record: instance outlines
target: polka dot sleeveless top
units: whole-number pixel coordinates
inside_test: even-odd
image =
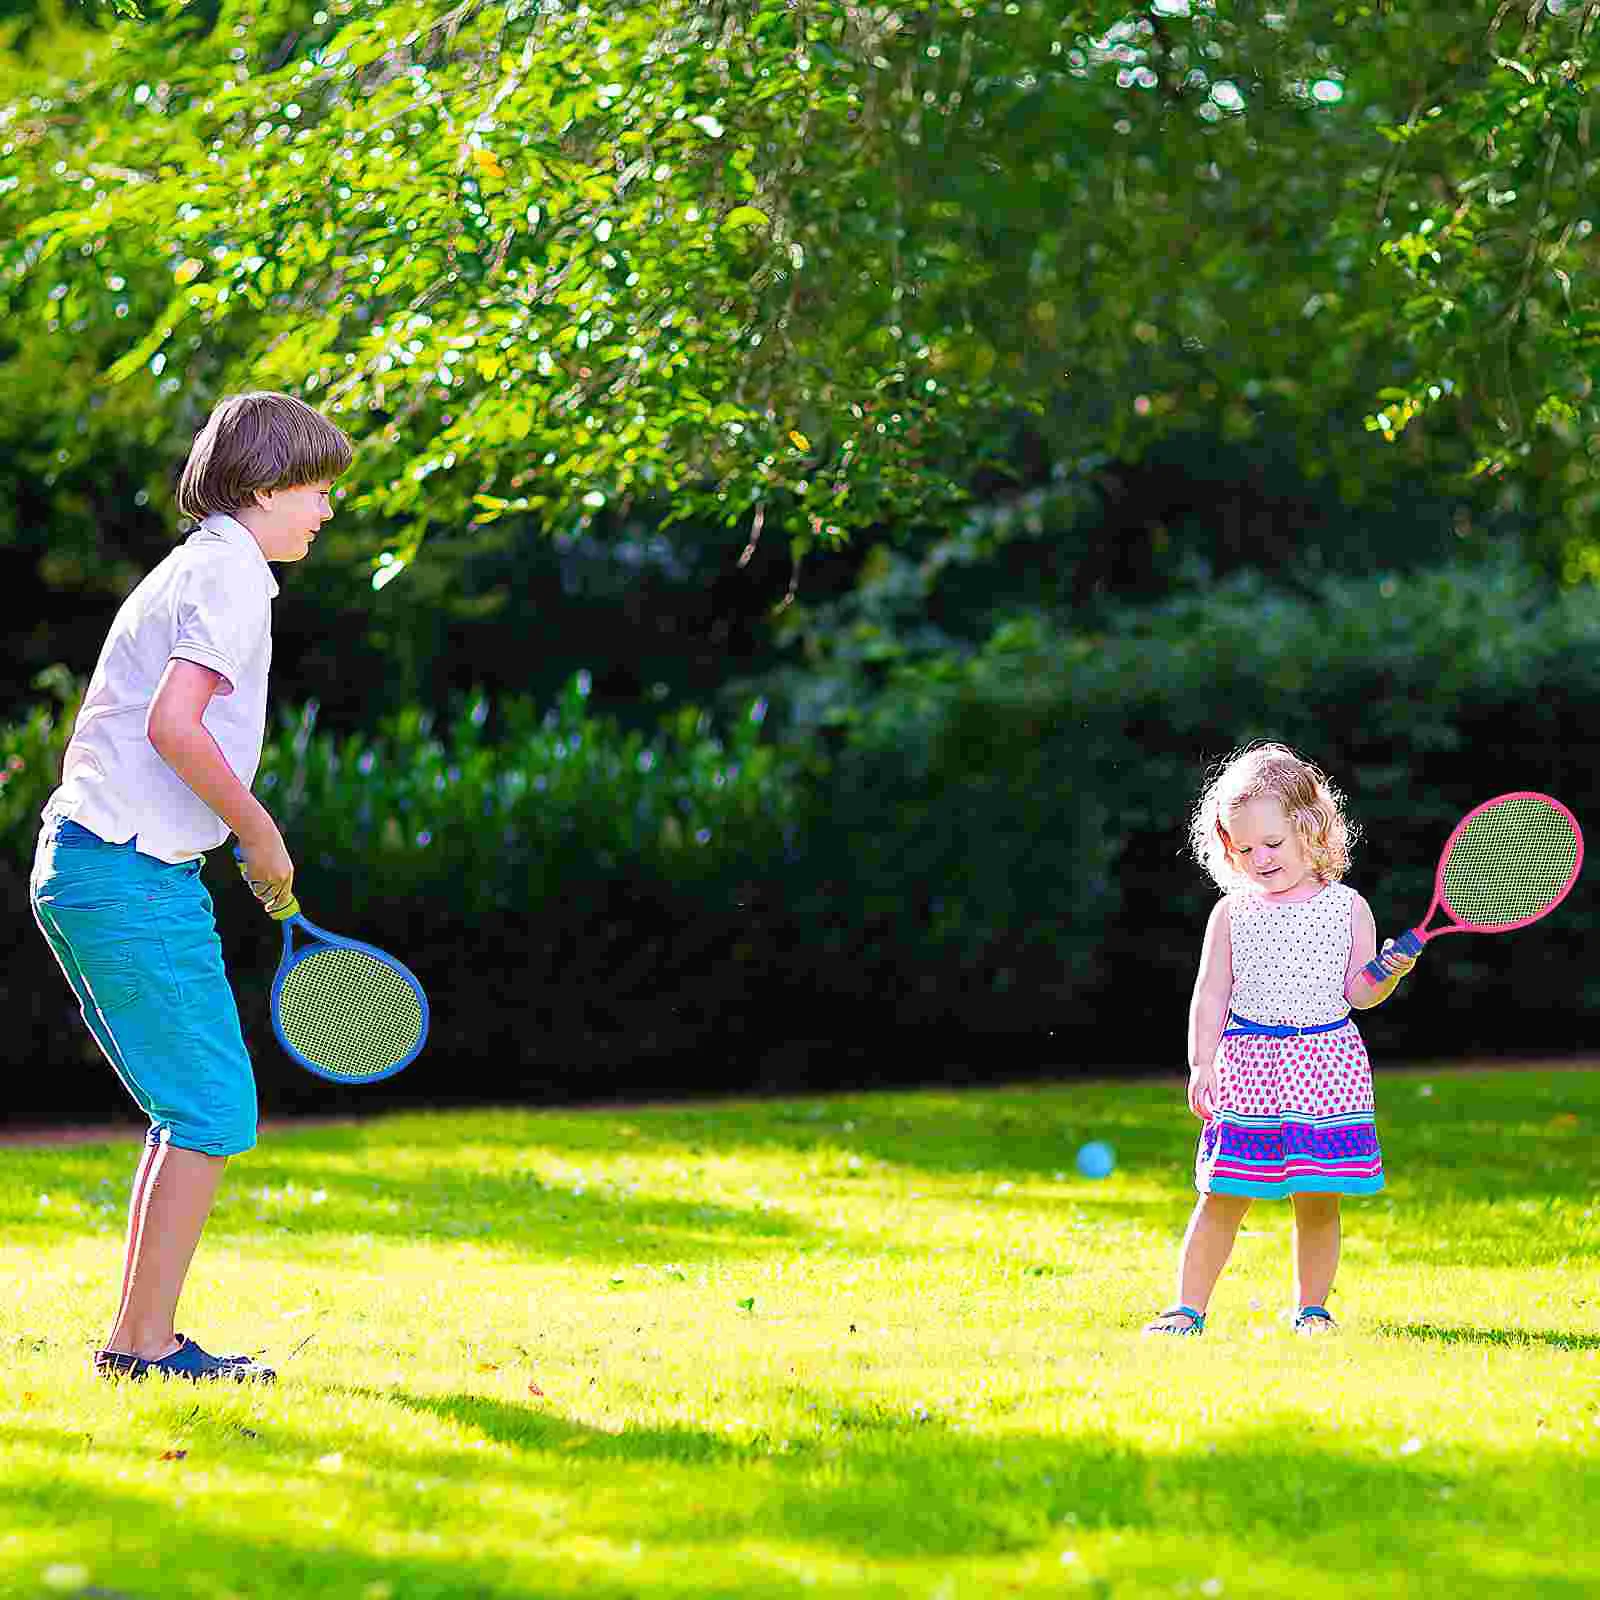
[[[1352,947],[1352,912],[1357,893],[1341,883],[1331,883],[1310,899],[1297,903],[1272,902],[1259,893],[1240,891],[1228,896],[1233,984],[1230,1008],[1239,1015],[1257,1022],[1308,1026],[1340,1020],[1350,1009],[1344,993],[1346,972]]]

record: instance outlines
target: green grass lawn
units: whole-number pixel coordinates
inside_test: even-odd
[[[1202,1340],[1141,1340],[1139,1324],[1169,1300],[1194,1130],[1176,1083],[1075,1085],[587,1113],[484,1112],[390,1117],[359,1126],[278,1133],[231,1168],[179,1321],[211,1348],[264,1350],[283,1375],[272,1391],[97,1384],[87,1371],[116,1283],[134,1146],[0,1150],[0,1596],[186,1597],[671,1596],[1432,1596],[1600,1594],[1600,1177],[1600,1070],[1380,1076],[1387,1194],[1348,1204],[1337,1339],[1295,1339],[1282,1318],[1290,1296],[1288,1206],[1264,1201],[1251,1215]],[[1077,1177],[1072,1154],[1089,1137],[1112,1142],[1120,1164],[1103,1183]]]

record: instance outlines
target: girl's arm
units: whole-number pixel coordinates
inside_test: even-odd
[[[1362,968],[1375,957],[1377,941],[1375,920],[1368,904],[1363,897],[1357,894],[1352,909],[1352,943],[1346,977],[1345,996],[1352,1007],[1365,1010],[1379,1005],[1393,993],[1403,977],[1415,964],[1415,958],[1394,953],[1390,948],[1392,941],[1386,942],[1384,959],[1391,975],[1381,984],[1373,984]]]
[[[202,719],[206,706],[227,680],[214,670],[182,658],[169,660],[147,714],[146,735],[159,755],[214,813],[238,836],[252,888],[270,911],[289,900],[294,869],[274,820],[237,777]]]
[[[1226,1022],[1233,985],[1230,920],[1226,898],[1217,902],[1207,922],[1199,969],[1191,1001],[1188,1032],[1189,1104],[1197,1116],[1209,1117],[1214,1109],[1215,1056]]]

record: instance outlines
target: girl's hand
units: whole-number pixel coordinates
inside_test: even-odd
[[[1191,1066],[1188,1087],[1188,1104],[1192,1113],[1203,1120],[1210,1120],[1216,1111],[1217,1075],[1215,1061]]]
[[[1395,978],[1404,977],[1416,964],[1417,958],[1394,951],[1394,939],[1386,939],[1378,954],[1388,974]]]

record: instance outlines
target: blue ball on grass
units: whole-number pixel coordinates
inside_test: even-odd
[[[1077,1153],[1076,1166],[1081,1175],[1094,1180],[1105,1179],[1115,1168],[1115,1154],[1111,1146],[1103,1141],[1096,1140],[1084,1144]]]

